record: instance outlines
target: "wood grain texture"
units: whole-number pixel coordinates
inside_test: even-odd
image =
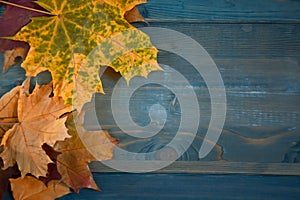
[[[228,23],[233,22],[253,22],[257,23],[262,22],[287,22],[300,23],[300,2],[296,0],[266,0],[262,1],[258,0],[254,0],[250,1],[246,0],[213,0],[209,1],[181,0],[148,0],[149,4],[145,4],[140,9],[143,15],[150,21],[162,21],[167,20],[174,21],[183,20],[188,21],[207,22],[211,23],[215,21]]]
[[[299,189],[300,185],[299,177],[277,177],[267,176],[263,177],[257,176],[235,176],[185,175],[186,174],[178,175],[147,175],[119,174],[113,175],[107,174],[96,174],[96,179],[101,186],[103,192],[101,193],[86,190],[81,192],[81,196],[73,194],[61,199],[119,199],[179,199],[261,199],[298,199],[300,195]]]
[[[142,13],[150,22],[150,26],[166,28],[178,31],[194,39],[205,48],[214,60],[222,76],[225,85],[227,97],[227,112],[225,126],[218,142],[211,153],[201,161],[219,161],[264,163],[299,162],[300,120],[300,23],[300,1],[284,0],[249,1],[243,0],[239,1],[231,0],[214,1],[170,0],[162,1],[150,0],[148,4],[142,5],[140,9]],[[130,113],[133,121],[142,126],[146,125],[150,122],[149,110],[153,104],[160,104],[167,110],[167,120],[161,132],[154,137],[144,139],[131,137],[119,128],[115,122],[111,109],[111,97],[114,87],[121,75],[108,69],[102,77],[106,95],[95,94],[95,111],[90,111],[86,117],[85,125],[87,129],[108,129],[112,135],[120,140],[120,147],[126,150],[136,152],[149,152],[161,149],[173,139],[176,133],[188,139],[194,136],[190,129],[177,133],[181,115],[180,106],[174,93],[162,86],[154,85],[148,85],[140,88],[135,92],[130,101]],[[166,64],[177,70],[188,79],[197,96],[200,105],[201,115],[200,126],[195,139],[191,146],[178,160],[185,161],[199,161],[198,152],[202,144],[209,124],[211,112],[209,92],[203,79],[187,61],[176,55],[167,52],[161,51],[158,58],[159,63]],[[19,66],[15,66],[5,74],[0,74],[0,96],[15,86],[21,84],[25,73]],[[45,73],[36,78],[42,83],[50,82],[49,74]],[[142,131],[128,126],[128,132],[142,133]],[[173,85],[180,87],[182,83],[176,80],[171,80]],[[150,159],[160,159],[163,154],[159,153]],[[171,77],[171,72],[158,72],[163,73],[165,77]],[[0,65],[3,66],[3,55],[0,54]],[[193,120],[192,111],[188,118]],[[191,49],[189,53],[197,57]],[[135,24],[140,27],[146,24]]]
[[[292,24],[270,24],[266,25],[256,24],[246,25],[251,27],[248,34],[240,24],[211,24],[159,23],[152,23],[152,25],[176,30],[184,33],[198,41],[209,53],[214,59],[223,78],[227,95],[227,113],[225,126],[220,139],[211,154],[207,156],[204,160],[223,160],[239,162],[282,162],[289,153],[289,149],[297,143],[300,137],[299,132],[300,108],[299,55],[299,38],[300,30],[298,25]],[[107,129],[116,137],[120,139],[122,148],[136,152],[147,152],[157,150],[172,140],[176,133],[180,120],[180,106],[172,104],[176,95],[162,86],[149,85],[141,88],[131,97],[131,116],[136,123],[143,126],[149,123],[148,111],[152,104],[160,103],[166,109],[169,116],[162,132],[152,139],[138,139],[130,137],[122,132],[115,123],[112,116],[110,100],[114,85],[120,76],[109,69],[102,77],[106,91],[105,96],[98,94],[95,99],[97,117],[87,117],[86,126],[97,130],[99,122],[102,128]],[[159,63],[167,64],[181,73],[188,79],[199,99],[201,112],[200,128],[197,136],[191,147],[179,160],[199,160],[197,154],[205,135],[210,118],[210,98],[204,81],[191,65],[178,56],[165,52],[159,52]],[[175,80],[171,80],[173,85],[180,87],[181,83]],[[171,77],[170,72],[163,72],[165,77]],[[186,133],[178,133],[192,136],[188,129]],[[139,132],[139,130],[132,130],[128,127],[129,131]],[[191,111],[190,120],[193,116]]]
[[[300,139],[299,127],[300,115],[300,97],[299,38],[300,30],[298,25],[277,25],[271,24],[267,25],[253,24],[251,26],[254,33],[245,33],[243,25],[235,24],[210,24],[200,25],[181,23],[152,23],[152,26],[160,26],[177,30],[190,36],[199,42],[208,51],[215,61],[224,81],[227,95],[227,113],[225,126],[220,139],[214,149],[204,160],[208,161],[225,160],[233,162],[270,162],[295,161],[295,159],[286,159],[286,155],[290,154],[291,149]],[[99,129],[98,120],[102,128],[107,129],[120,140],[121,148],[135,152],[146,152],[158,150],[171,141],[177,132],[181,115],[180,106],[172,103],[176,97],[171,91],[162,86],[150,85],[140,88],[131,99],[130,104],[131,116],[135,122],[141,125],[146,125],[149,121],[148,112],[151,105],[159,103],[166,108],[168,117],[162,132],[155,137],[146,139],[139,139],[131,137],[119,129],[114,120],[111,109],[111,95],[115,84],[121,76],[111,70],[107,70],[102,77],[106,95],[96,94],[96,117],[93,112],[86,117],[86,128],[91,129]],[[196,73],[192,66],[183,59],[167,52],[159,52],[159,62],[171,66],[185,76],[189,81],[197,95],[200,103],[201,115],[200,127],[195,140],[188,150],[179,160],[188,160],[192,161],[199,160],[198,153],[206,133],[210,118],[210,98],[204,81],[200,75]],[[1,74],[0,85],[1,94],[21,83],[24,78],[24,70],[16,66],[6,74]],[[45,73],[37,78],[42,82],[49,82],[49,74]],[[187,129],[182,135],[189,138],[194,135]],[[169,71],[161,72],[167,77],[171,76]],[[172,81],[174,85],[181,86],[180,82]],[[129,130],[137,133],[141,130],[133,130],[128,127]],[[193,119],[192,113],[189,118]]]
[[[82,190],[80,195],[74,193],[59,199],[66,200],[84,200],[91,199],[114,200],[130,200],[134,199],[141,200],[150,200],[154,199],[161,200],[169,199],[176,200],[188,199],[192,200],[205,199],[264,199],[285,200],[300,199],[300,181],[299,177],[283,176],[258,176],[236,175],[213,175],[179,174],[105,174],[97,173],[93,175],[103,191],[99,192],[90,190]],[[6,200],[10,200],[11,198],[7,196]]]
[[[283,176],[258,176],[236,175],[214,175],[164,174],[109,174],[95,173],[94,177],[103,191],[99,192],[90,190],[82,190],[80,194],[71,194],[59,199],[66,200],[75,200],[98,199],[109,200],[154,199],[163,199],[161,200],[170,199],[242,199],[298,199],[300,196],[300,182],[299,177]],[[7,195],[5,200],[12,200],[11,196]]]
[[[226,88],[228,109],[225,126],[218,142],[208,156],[199,161],[198,153],[206,133],[211,112],[209,95],[203,78],[197,74],[191,65],[177,55],[161,51],[159,55],[159,62],[171,66],[183,74],[189,81],[197,95],[200,104],[201,114],[200,128],[194,141],[189,149],[173,165],[155,172],[158,174],[129,174],[119,173],[97,162],[90,165],[96,181],[104,192],[101,193],[89,190],[83,190],[80,195],[72,194],[61,199],[144,199],[283,199],[300,199],[299,163],[300,159],[300,54],[300,0],[214,0],[210,1],[198,0],[149,0],[148,4],[141,5],[139,9],[151,26],[167,28],[181,32],[193,38],[203,46],[215,61],[222,76]],[[106,95],[96,94],[95,99],[96,109],[88,112],[85,123],[86,129],[108,129],[112,135],[120,140],[120,147],[131,152],[148,152],[159,150],[173,139],[175,134],[179,134],[187,138],[195,136],[189,130],[177,133],[181,115],[180,107],[174,94],[162,86],[150,85],[140,88],[131,99],[130,104],[131,117],[138,125],[147,125],[150,120],[148,115],[151,105],[158,103],[167,109],[168,118],[162,131],[154,137],[143,139],[129,136],[116,125],[111,110],[111,96],[114,86],[121,76],[111,70],[107,70],[102,77]],[[0,96],[24,80],[25,71],[16,65],[5,74],[0,74]],[[47,83],[50,79],[49,73],[44,73],[36,78],[41,83]],[[161,160],[164,154],[159,152],[149,159]],[[127,131],[142,134],[141,131],[128,126]],[[0,53],[0,66],[3,67],[3,55]],[[180,86],[180,82],[172,80],[174,85]],[[0,16],[5,8],[0,5]],[[296,176],[270,176],[272,175],[298,175]],[[139,27],[146,24],[134,24]],[[164,76],[171,76],[166,71]],[[6,200],[11,200],[8,195]]]
[[[300,176],[300,164],[278,163],[266,163],[244,162],[237,162],[215,161],[176,161],[170,165],[165,168],[150,173],[159,174],[213,174],[250,174],[254,175],[258,174],[263,175],[291,175]],[[92,172],[99,173],[119,173],[119,171],[111,168],[100,162],[94,162],[89,165]],[[154,162],[160,162],[158,161],[123,161],[122,165],[126,165],[132,164],[136,162],[136,165],[139,165],[139,162],[143,162],[146,164],[151,164]]]

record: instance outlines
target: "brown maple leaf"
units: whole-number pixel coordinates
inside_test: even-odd
[[[113,158],[113,152],[114,143],[116,143],[116,139],[112,138],[107,131],[88,131],[84,129],[83,124],[84,115],[86,111],[83,109],[81,113],[73,120],[72,117],[68,120],[68,124],[69,134],[73,136],[64,140],[66,141],[59,141],[54,145],[54,150],[62,153],[57,156],[57,164],[58,170],[62,177],[62,181],[64,182],[76,192],[78,192],[82,188],[91,188],[96,190],[100,190],[99,189],[93,179],[93,177],[87,164],[92,161],[101,160],[107,160]]]
[[[61,176],[58,172],[56,163],[57,157],[60,153],[56,152],[52,147],[46,144],[45,143],[42,147],[46,153],[49,157],[54,163],[49,163],[48,166],[48,172],[46,177],[39,177],[39,180],[43,181],[46,185],[52,180],[61,180]]]
[[[130,23],[137,22],[145,22],[145,21],[144,17],[140,14],[139,10],[136,6],[130,10],[126,12],[124,16],[126,20]]]
[[[4,54],[4,60],[3,73],[6,73],[10,67],[18,63],[26,57],[28,50],[28,49],[21,47],[17,47],[14,49],[5,51]],[[20,58],[21,60],[17,59]]]
[[[3,137],[5,132],[11,128],[14,124],[14,123],[18,122],[17,115],[17,107],[20,89],[22,87],[18,86],[17,86],[9,92],[2,96],[0,100],[0,138],[2,138]]]
[[[69,193],[70,193],[70,189],[63,183],[60,182],[56,180],[53,180],[49,182],[48,187],[41,181],[31,176],[25,176],[24,178],[12,179],[10,179],[11,184],[13,193],[13,196],[15,200],[35,200],[39,199],[48,200],[52,200],[60,197]]]
[[[67,137],[69,137],[65,124],[66,118],[60,118],[61,115],[71,111],[71,107],[65,106],[61,97],[50,97],[53,91],[52,84],[45,85],[36,87],[30,95],[29,92],[29,81],[27,80],[20,89],[17,110],[18,123],[17,123],[10,129],[6,132],[1,143],[4,147],[4,151],[0,155],[2,157],[4,164],[4,169],[14,166],[17,162],[23,178],[28,172],[37,177],[42,176],[46,176],[47,172],[47,165],[52,162],[45,152],[42,148],[42,144],[46,143],[53,146],[57,140],[63,140]]]

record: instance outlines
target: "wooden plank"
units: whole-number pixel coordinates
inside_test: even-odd
[[[21,65],[17,65],[13,67],[5,74],[2,73],[4,58],[4,56],[1,52],[0,55],[0,93],[0,97],[5,93],[9,91],[14,87],[21,84],[25,78],[25,70],[24,70],[19,66]]]
[[[222,132],[221,136],[214,148],[202,161],[219,161],[223,160],[233,162],[246,162],[269,163],[294,162],[299,162],[300,151],[297,143],[300,137],[299,129],[282,128],[278,129],[270,127],[251,127],[247,126],[243,127],[234,126],[232,127],[225,127]],[[150,138],[135,138],[126,134],[134,133],[138,134],[140,131],[135,129],[124,132],[116,128],[109,129],[111,134],[120,140],[119,147],[127,151],[139,153],[147,153],[157,151],[155,154],[150,154],[147,159],[154,160],[164,160],[165,158],[161,157],[167,149],[161,149],[176,137],[181,138],[177,140],[179,148],[188,141],[194,139],[194,141],[183,155],[178,159],[185,161],[198,161],[199,157],[198,152],[203,142],[208,127],[201,127],[196,136],[191,132],[181,132],[173,131],[176,129],[168,129],[161,132]],[[122,155],[117,151],[115,154],[116,159],[123,159]],[[177,155],[171,155],[180,157]],[[143,133],[140,129],[141,134]]]
[[[281,90],[287,85],[282,85],[282,88],[262,87],[256,81],[256,88],[249,86],[243,90],[242,86],[235,86],[231,85],[232,88],[226,87],[227,93],[227,107],[226,126],[245,126],[288,127],[296,127],[299,121],[300,117],[299,105],[300,97],[297,92],[285,92]],[[175,94],[161,86],[162,87],[148,87],[144,87],[139,89],[130,101],[132,119],[137,123],[141,125],[146,125],[149,121],[148,110],[155,102],[160,104],[167,109],[173,109],[172,111],[168,110],[169,117],[167,126],[175,128],[180,123],[180,107],[177,107],[171,104],[175,98]],[[96,95],[96,113],[100,116],[97,118],[91,118],[85,123],[92,128],[97,125],[99,119],[102,127],[110,127],[115,126],[111,106],[112,89],[106,89],[106,95]],[[201,125],[207,125],[210,119],[211,113],[210,97],[207,88],[200,88],[194,87],[194,90],[198,97],[200,103],[201,119]],[[193,111],[188,115],[191,119],[193,116]],[[266,75],[264,78],[271,78]],[[122,101],[121,97],[117,100]],[[123,113],[120,109],[119,114]],[[194,108],[190,107],[191,111]],[[184,95],[184,90],[182,94]]]
[[[176,161],[167,167],[150,173],[159,174],[240,174],[263,175],[293,175],[300,176],[300,164],[298,163],[293,164],[285,163],[265,163],[243,162],[238,162],[216,161],[203,161],[199,162],[195,161]],[[119,171],[111,168],[100,162],[94,162],[89,165],[92,172],[99,173],[120,173]],[[124,165],[135,165],[140,166],[140,163],[153,166],[153,163],[160,161],[117,161]]]
[[[102,192],[85,189],[81,190],[79,195],[74,193],[61,198],[61,200],[92,200],[96,199],[109,200],[124,200],[141,199],[150,200],[154,199],[161,200],[170,199],[178,200],[187,199],[191,200],[206,199],[268,199],[279,200],[300,199],[300,179],[296,176],[270,176],[226,175],[210,175],[188,174],[113,174],[93,173],[94,177]],[[12,199],[8,194],[5,200],[10,200]]]
[[[246,0],[213,0],[209,1],[181,0],[166,0],[162,1],[158,0],[148,0],[149,3],[140,7],[141,13],[146,17],[148,21],[178,21],[178,20],[190,22],[192,21],[203,22],[231,23],[243,23],[247,22],[251,23],[278,22],[276,23],[285,22],[295,22],[299,23],[300,19],[300,2],[291,0],[266,0],[262,1],[258,0],[254,0],[250,1]]]
[[[286,154],[290,152],[289,148],[296,144],[300,137],[299,132],[296,126],[298,122],[295,122],[294,126],[271,127],[255,126],[243,126],[239,125],[240,121],[237,121],[237,123],[231,126],[226,125],[219,140],[214,152],[208,159],[215,160],[243,161],[264,162],[279,162],[283,161]],[[99,116],[101,127],[109,130],[113,136],[120,139],[120,146],[125,149],[137,152],[148,152],[160,149],[162,146],[167,144],[176,134],[183,135],[183,137],[193,137],[192,132],[186,132],[182,133],[176,131],[180,121],[176,117],[171,117],[161,133],[157,134],[155,137],[147,139],[139,139],[130,137],[118,128],[115,124],[111,123],[113,118],[111,114],[108,114],[110,109],[103,109],[101,113],[106,118]],[[201,127],[199,130],[194,142],[191,147],[182,158],[184,160],[198,160],[197,150],[199,150],[203,140],[203,138],[206,133],[207,127]],[[89,114],[87,117],[87,123],[97,123],[96,117],[92,118]],[[137,112],[132,112],[133,119],[143,119],[141,114]],[[128,133],[133,132],[138,133],[139,130],[128,128]],[[87,127],[91,127],[97,130],[97,126],[91,126],[87,125]],[[101,105],[104,103],[97,102]],[[144,113],[145,117],[148,113]],[[145,99],[143,102],[147,102]]]
[[[273,176],[237,176],[233,175],[229,176],[193,175],[182,174],[178,175],[170,174],[167,175],[163,174],[158,175],[144,174],[94,174],[96,181],[100,186],[104,192],[97,192],[89,190],[83,190],[80,195],[74,194],[69,195],[61,199],[116,199],[120,200],[139,199],[159,199],[157,200],[173,199],[177,200],[184,199],[268,199],[299,199],[300,195],[300,182],[299,177]]]
[[[182,23],[176,23],[152,22],[149,26],[166,28],[181,32],[192,38],[202,45],[214,59],[226,58],[261,59],[279,59],[283,58],[287,61],[299,63],[300,39],[300,25],[298,24],[251,24],[208,24]],[[175,64],[177,62],[173,60]],[[190,53],[193,54],[192,50]]]

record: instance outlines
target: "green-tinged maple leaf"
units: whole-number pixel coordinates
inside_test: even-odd
[[[49,16],[44,12],[39,12],[45,10],[31,0],[11,0],[7,1],[0,1],[0,5],[5,4],[5,9],[4,14],[0,16],[0,52],[4,52],[5,56],[3,70],[3,74],[16,63],[15,60],[19,62],[20,59],[15,59],[17,58],[25,58],[29,49],[29,45],[25,42],[3,39],[2,37],[6,37],[15,35],[21,28],[30,22],[32,17],[45,16]],[[144,21],[144,18],[140,14],[136,6],[132,9],[127,11],[124,15],[126,20],[131,23],[132,22]],[[132,5],[128,4],[122,6],[122,2],[113,1],[115,4],[118,3],[117,6],[121,6],[129,9]],[[144,4],[144,1],[139,2]],[[15,5],[21,6],[19,7]],[[23,8],[26,7],[26,9]]]
[[[45,142],[53,147],[57,140],[63,140],[67,137],[69,137],[65,124],[66,118],[60,118],[61,115],[71,111],[71,107],[64,104],[62,98],[58,97],[51,97],[52,89],[52,85],[50,84],[36,87],[30,95],[29,92],[29,79],[27,79],[19,89],[19,94],[17,109],[17,123],[4,134],[1,145],[3,145],[4,149],[0,156],[3,160],[4,165],[4,169],[13,166],[17,163],[23,178],[28,172],[37,177],[42,176],[46,176],[47,172],[47,164],[52,162],[41,147]],[[15,110],[15,101],[11,101],[14,105],[13,107]],[[9,99],[9,95],[5,97]],[[14,93],[15,89],[12,90]]]
[[[120,8],[122,16],[126,11],[132,10],[131,9],[134,7],[139,4],[145,3],[148,1],[146,0],[95,0],[99,2],[104,2],[113,6],[116,7]]]
[[[124,17],[125,12],[131,9],[138,4],[146,2],[142,0],[74,0],[70,1],[64,0],[39,0],[35,2],[50,12],[54,16],[46,17],[38,17],[32,18],[32,22],[20,30],[13,38],[14,40],[27,41],[30,45],[30,49],[26,59],[22,65],[25,69],[28,76],[34,76],[43,71],[48,70],[52,73],[55,96],[62,96],[66,103],[72,104],[74,98],[77,98],[75,106],[79,111],[85,102],[89,101],[93,93],[103,91],[100,79],[98,74],[100,65],[111,66],[115,71],[120,72],[128,82],[134,76],[147,76],[149,72],[161,69],[157,63],[156,59],[158,50],[152,45],[148,36],[128,23]]]

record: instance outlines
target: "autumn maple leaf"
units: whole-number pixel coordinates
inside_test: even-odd
[[[23,178],[28,172],[37,177],[42,176],[46,176],[47,170],[47,164],[51,162],[51,161],[42,148],[42,144],[46,143],[53,146],[57,140],[63,140],[70,135],[67,134],[67,129],[64,124],[67,118],[60,118],[61,115],[71,111],[71,106],[65,106],[61,97],[50,97],[52,90],[52,85],[50,84],[36,87],[30,95],[29,92],[29,78],[24,83],[22,87],[20,87],[17,111],[18,122],[10,129],[6,132],[1,143],[4,147],[4,151],[0,155],[2,157],[4,164],[4,169],[13,166],[17,163]]]
[[[17,86],[8,93],[5,94],[0,100],[0,138],[2,138],[7,130],[9,130],[17,121],[18,123],[17,112],[17,108],[20,90],[21,86]]]
[[[26,58],[22,65],[25,69],[28,76],[34,76],[43,71],[48,70],[52,73],[54,90],[55,96],[62,96],[65,102],[69,104],[73,104],[73,98],[81,97],[75,106],[79,111],[85,102],[89,101],[93,93],[103,91],[99,75],[99,66],[103,65],[112,67],[115,71],[119,72],[124,76],[126,80],[130,80],[134,76],[147,76],[149,72],[161,69],[156,60],[158,50],[152,45],[148,36],[128,23],[124,17],[126,11],[130,10],[139,3],[144,3],[144,0],[122,0],[117,1],[113,0],[85,0],[79,1],[37,0],[37,4],[49,11],[50,17],[33,17],[31,23],[21,29],[12,39],[30,43],[30,49]],[[78,90],[84,94],[86,95],[78,94]],[[74,85],[75,80],[78,85]]]
[[[127,21],[131,23],[136,22],[145,22],[145,19],[144,18],[140,13],[139,9],[136,7],[135,7],[130,10],[126,12],[124,16]]]
[[[54,151],[54,149],[52,147],[46,144],[45,143],[42,147],[46,153],[53,162],[48,164],[48,172],[46,177],[39,177],[39,179],[47,185],[52,180],[61,180],[61,176],[57,169],[56,160],[57,162],[57,156],[61,153]]]
[[[30,22],[32,17],[49,16],[45,12],[46,10],[31,0],[8,0],[6,1],[0,1],[0,4],[5,4],[5,11],[1,17],[0,15],[0,52],[3,52],[5,56],[4,64],[3,68],[3,72],[6,72],[12,65],[16,64],[15,60],[18,56],[23,59],[25,58],[29,49],[29,45],[25,42],[6,39],[3,38],[15,35],[22,27],[26,25]],[[140,22],[145,20],[140,14],[137,7],[135,7],[125,12],[124,17],[129,23],[134,22]],[[141,1],[138,3],[145,3],[145,1]],[[130,4],[129,8],[132,6]]]
[[[15,123],[18,121],[17,116],[17,106],[19,95],[20,87],[16,87],[10,92],[5,94],[0,100],[0,143],[2,140],[2,138],[7,130],[9,130],[13,125]],[[16,165],[12,167],[10,167],[5,170],[0,169],[0,199],[4,199],[6,193],[8,188],[9,182],[9,178],[10,178],[14,175],[20,174],[17,166]],[[4,166],[3,165],[3,162],[1,158],[0,159],[0,167]],[[0,146],[0,153],[4,150],[3,146]]]
[[[58,181],[57,180],[53,180],[49,182],[48,187],[42,182],[39,180],[31,176],[25,176],[24,178],[12,179],[10,179],[11,184],[14,198],[16,200],[35,200],[39,199],[48,200],[52,200],[60,197],[69,193],[70,193],[70,190],[65,184]]]
[[[62,153],[57,158],[57,168],[62,177],[62,181],[77,192],[82,188],[89,188],[99,190],[99,189],[94,180],[87,163],[94,160],[86,149],[86,148],[81,141],[78,135],[74,135],[71,139],[67,139],[63,142],[58,142],[55,147],[55,151],[59,151]]]
[[[17,47],[14,49],[10,50],[6,50],[4,53],[3,73],[5,73],[9,68],[18,63],[23,59],[26,57],[28,49],[21,47]],[[21,59],[16,59],[19,58]]]
[[[88,131],[84,129],[83,125],[83,121],[85,113],[88,103],[79,115],[73,114],[77,116],[75,118],[71,117],[67,121],[69,133],[73,137],[65,139],[65,141],[59,141],[54,145],[54,150],[61,153],[57,155],[56,161],[58,172],[61,174],[62,178],[61,180],[74,190],[75,192],[79,192],[80,188],[89,188],[99,190],[99,189],[93,179],[93,177],[87,164],[93,161],[110,160],[113,156],[113,152],[114,146],[117,142],[116,138],[111,137],[107,131]]]

